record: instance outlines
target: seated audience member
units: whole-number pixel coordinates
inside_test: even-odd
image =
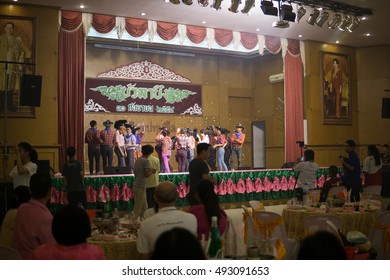
[[[198,239],[202,239],[202,235],[204,235],[207,241],[210,230],[212,216],[217,216],[220,235],[224,234],[227,224],[227,216],[224,210],[220,208],[218,198],[214,190],[214,185],[211,181],[207,180],[202,180],[197,186],[197,198],[200,203],[199,205],[193,205],[188,209],[188,213],[195,215],[197,222],[197,231]]]
[[[329,175],[330,179],[325,182],[321,191],[320,196],[320,202],[326,202],[326,201],[329,191],[332,187],[338,186],[342,184],[342,182],[341,178],[337,177],[338,171],[338,170],[337,166],[333,165],[332,164],[329,168]]]
[[[187,230],[183,228],[173,228],[173,229],[166,231],[160,235],[156,242],[151,258],[153,260],[204,260],[206,259],[202,248],[200,243],[192,233]]]
[[[363,163],[363,167],[362,171],[365,177],[365,186],[378,185],[382,185],[382,160],[379,152],[376,146],[374,145],[368,145],[367,149],[367,153],[368,155],[365,159]]]
[[[57,243],[48,244],[44,244],[37,247],[34,250],[31,258],[37,260],[102,260],[106,259],[104,252],[99,246],[87,243],[87,239],[91,234],[91,227],[88,215],[82,208],[70,205],[59,209],[54,216],[52,224],[52,233]]]
[[[0,245],[7,246],[13,248],[14,246],[13,237],[14,233],[15,221],[18,209],[20,205],[29,201],[31,197],[30,188],[27,186],[21,186],[23,185],[17,187],[14,191],[14,198],[12,202],[11,208],[6,214],[4,218],[1,226],[0,241]]]
[[[18,209],[15,222],[14,237],[14,248],[19,252],[23,259],[27,259],[30,258],[32,251],[39,245],[49,243],[55,243],[55,240],[52,234],[51,229],[52,221],[53,217],[46,205],[50,197],[52,184],[50,176],[45,174],[38,174],[38,173],[31,176],[30,183],[31,197],[30,201],[21,205]]]
[[[180,211],[175,207],[178,196],[176,185],[167,181],[159,183],[154,194],[154,198],[158,205],[158,213],[142,221],[138,232],[137,249],[141,254],[150,254],[154,247],[156,241],[161,234],[166,231],[176,227],[185,228],[195,235],[197,230],[197,222],[194,215]]]
[[[316,173],[319,168],[318,164],[314,162],[314,151],[307,148],[304,152],[304,161],[302,162],[300,158],[298,158],[292,169],[296,172],[300,172],[299,173],[297,181],[298,188],[305,194],[307,193],[309,189],[313,189],[317,187],[317,182]]]
[[[302,243],[298,255],[298,260],[346,260],[347,256],[343,246],[337,237],[333,234],[328,232],[321,231],[316,233],[305,238]]]

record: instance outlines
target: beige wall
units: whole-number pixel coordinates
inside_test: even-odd
[[[48,8],[0,4],[0,15],[31,17],[36,19],[36,74],[42,75],[43,79],[41,95],[41,107],[35,109],[35,118],[8,118],[7,125],[7,140],[9,147],[22,141],[26,141],[30,143],[37,149],[40,159],[49,159],[53,168],[58,171],[57,109],[58,73],[57,68],[58,62],[58,11],[52,8]],[[11,148],[11,153],[5,170],[9,171],[13,165],[15,157],[14,150]],[[0,142],[4,143],[4,118],[0,119]],[[4,161],[1,161],[0,165],[2,170]],[[3,171],[1,176],[3,178]]]
[[[269,75],[282,72],[283,66],[281,55],[270,55],[248,59],[225,57],[214,55],[197,54],[195,58],[128,52],[117,52],[101,49],[87,52],[87,62],[86,77],[93,77],[100,72],[146,58],[190,79],[193,83],[202,85],[204,117],[174,116],[149,116],[144,114],[110,115],[110,120],[125,118],[136,123],[145,123],[147,135],[145,141],[152,143],[158,126],[168,122],[172,130],[181,126],[201,128],[211,124],[221,125],[233,130],[235,123],[242,122],[246,128],[247,142],[244,152],[244,166],[251,165],[251,121],[266,121],[266,159],[268,168],[278,168],[284,163],[284,112],[278,97],[283,100],[283,83],[271,85],[268,81]],[[316,161],[322,166],[338,163],[337,156],[341,153],[344,140],[352,138],[361,146],[358,150],[362,158],[366,157],[365,146],[370,143],[381,144],[390,142],[389,120],[380,119],[381,98],[390,96],[382,90],[390,88],[389,75],[390,69],[390,46],[357,49],[335,45],[328,45],[315,42],[305,42],[306,54],[306,75],[304,83],[304,114],[308,121],[308,146],[316,151]],[[37,73],[43,76],[41,107],[36,109],[36,119],[8,119],[7,137],[9,145],[25,140],[37,148],[41,159],[50,159],[55,170],[59,171],[58,162],[57,91],[58,12],[54,9],[27,6],[23,7],[0,4],[0,14],[5,15],[36,17],[36,43]],[[352,125],[323,125],[322,120],[322,111],[320,69],[320,50],[350,55],[352,90]],[[107,117],[101,114],[87,114],[85,120],[85,129],[91,119],[97,119],[100,126]],[[1,137],[5,132],[2,122],[0,128]],[[15,158],[12,154],[9,163]]]

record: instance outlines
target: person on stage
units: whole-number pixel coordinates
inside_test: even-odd
[[[86,131],[85,138],[85,142],[88,146],[88,151],[89,169],[90,175],[94,174],[94,161],[95,163],[95,169],[96,175],[99,173],[100,169],[100,145],[102,141],[100,137],[100,133],[98,129],[97,128],[97,123],[95,120],[91,120],[90,123],[90,128]]]
[[[101,152],[103,163],[103,168],[108,166],[110,167],[112,166],[113,158],[113,152],[114,142],[115,132],[111,127],[113,123],[109,120],[107,120],[102,123],[105,127],[105,129],[100,132],[101,144]]]
[[[232,150],[231,161],[230,166],[233,171],[234,169],[234,157],[236,156],[238,163],[237,170],[238,168],[239,170],[242,165],[242,150],[245,139],[245,135],[242,131],[245,129],[240,123],[235,126],[235,130],[231,136],[230,141],[231,139]]]
[[[126,152],[124,139],[125,129],[125,122],[128,122],[126,121],[117,121],[114,126],[115,126],[116,130],[114,140],[115,147],[114,150],[116,155],[118,159],[118,167],[122,167],[125,166],[125,160],[127,156]]]
[[[125,124],[126,130],[126,134],[124,138],[127,156],[125,160],[126,164],[126,166],[130,167],[131,173],[134,173],[135,159],[135,155],[136,141],[135,132],[136,132],[135,128],[131,125]]]

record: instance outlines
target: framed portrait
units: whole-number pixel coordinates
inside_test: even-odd
[[[24,106],[20,106],[21,88],[21,82],[24,74],[31,75],[35,73],[35,18],[7,16],[1,14],[0,19],[0,100],[0,117],[4,117],[5,108],[7,111],[7,117],[14,118],[30,118],[35,117],[34,107]]]
[[[323,120],[324,124],[330,124],[351,125],[352,123],[351,101],[352,93],[351,95],[350,74],[350,64],[348,55],[325,52],[321,52],[321,65],[322,87],[321,93],[323,102]]]

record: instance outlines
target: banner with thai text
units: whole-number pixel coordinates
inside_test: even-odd
[[[185,115],[202,115],[201,85],[185,84],[179,84],[163,82],[142,82],[120,79],[86,78],[85,103],[85,112],[122,113],[170,114]]]

